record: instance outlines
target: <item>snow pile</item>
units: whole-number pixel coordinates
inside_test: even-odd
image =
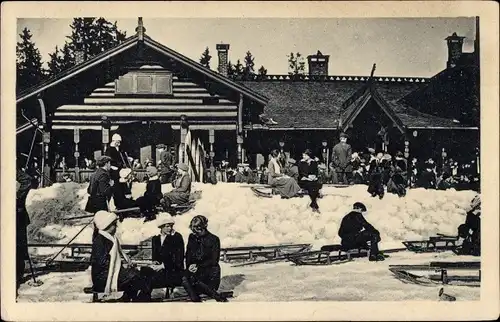
[[[198,200],[194,209],[176,218],[175,228],[187,239],[189,232],[189,222],[194,215],[203,214],[209,219],[209,230],[219,236],[223,247],[298,242],[312,243],[316,246],[341,242],[337,234],[342,217],[352,209],[352,204],[357,201],[363,202],[368,208],[366,219],[380,231],[383,244],[388,245],[398,244],[401,248],[400,241],[424,239],[437,233],[455,235],[457,227],[465,221],[465,212],[475,194],[473,191],[458,191],[452,190],[442,191],[419,189],[409,190],[405,198],[400,198],[396,195],[388,194],[381,200],[371,197],[366,191],[366,186],[361,185],[344,188],[325,187],[322,191],[324,196],[319,202],[321,214],[313,213],[308,206],[310,201],[308,197],[283,200],[278,197],[268,198],[258,198],[251,192],[250,188],[236,184],[220,183],[216,185],[207,185],[194,183],[192,191],[202,190],[202,198]],[[65,216],[81,215],[87,199],[85,191],[87,184],[64,183],[64,188],[57,186],[38,190],[36,194],[29,194],[28,209],[32,218],[39,212],[55,212],[48,207],[64,208]],[[143,219],[126,219],[121,224],[118,231],[124,244],[136,244],[158,233],[155,222],[143,223]],[[64,226],[52,225],[39,231],[46,235],[51,234],[56,238],[61,238],[60,242],[68,242],[82,226]],[[90,242],[92,231],[91,224],[74,242]],[[134,183],[132,194],[135,199],[145,191],[145,183]],[[33,207],[34,200],[45,201],[43,208]],[[163,185],[163,193],[171,189],[171,185]]]

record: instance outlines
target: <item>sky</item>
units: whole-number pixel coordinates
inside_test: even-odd
[[[147,35],[166,46],[198,62],[202,52],[208,46],[212,56],[211,68],[215,70],[218,62],[217,58],[216,43],[230,43],[229,58],[233,63],[238,59],[243,59],[248,49],[255,58],[256,71],[262,64],[268,70],[268,74],[288,74],[287,54],[299,52],[305,56],[314,54],[319,50],[325,55],[330,55],[329,68],[329,75],[369,75],[373,64],[377,64],[375,75],[384,76],[398,76],[431,77],[445,68],[447,59],[447,47],[445,38],[455,32],[460,36],[465,36],[463,52],[472,52],[475,33],[475,18],[469,17],[454,18],[263,18],[143,18]],[[34,42],[41,53],[45,64],[56,45],[61,48],[71,31],[70,26],[72,19],[63,19],[31,18],[29,19],[18,19],[17,28],[18,35],[26,26],[32,33]],[[117,21],[118,27],[130,36],[134,34],[138,19],[114,19],[110,17],[103,17],[110,21]]]

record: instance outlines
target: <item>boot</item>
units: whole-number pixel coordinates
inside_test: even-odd
[[[200,297],[192,285],[187,278],[183,278],[182,281],[182,285],[189,297],[192,302],[202,302]]]
[[[209,287],[209,286],[202,282],[198,281],[197,284],[197,285],[205,294],[214,299],[218,302],[228,302],[228,300],[220,294],[214,290]]]
[[[369,261],[384,261],[385,259],[384,255],[379,253],[375,255],[370,254]]]

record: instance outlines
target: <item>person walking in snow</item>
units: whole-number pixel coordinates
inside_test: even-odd
[[[379,231],[374,228],[371,224],[367,222],[363,215],[367,211],[366,207],[363,203],[357,202],[353,204],[353,210],[344,217],[341,222],[340,228],[338,232],[342,246],[345,250],[363,248],[368,248],[368,242],[370,252],[369,261],[382,261],[386,258],[379,251],[378,244],[381,240]]]

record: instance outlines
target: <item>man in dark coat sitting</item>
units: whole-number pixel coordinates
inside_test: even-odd
[[[207,294],[207,288],[202,284],[205,284],[210,290],[217,291],[219,287],[221,279],[221,271],[219,263],[220,255],[220,242],[219,238],[207,230],[208,220],[205,216],[197,215],[191,219],[190,228],[193,232],[189,235],[186,253],[186,264],[188,271],[187,273],[197,293],[202,294],[204,293],[212,297],[215,293]],[[217,301],[227,302],[227,300],[218,295]]]
[[[118,218],[116,214],[105,211],[98,211],[94,217],[94,223],[99,232],[93,240],[92,246],[91,263],[91,274],[94,290],[108,294],[112,292],[123,291],[122,301],[127,302],[131,301],[146,302],[151,300],[151,289],[150,280],[146,277],[142,276],[133,266],[129,258],[122,250],[119,242],[115,235],[117,227],[117,222]],[[128,267],[122,266],[122,258],[127,262]]]
[[[22,170],[18,169],[16,175],[16,271],[17,275],[16,282],[16,295],[24,274],[25,264],[25,260],[28,256],[27,226],[30,224],[30,219],[26,207],[26,201],[28,194],[31,189],[32,178]]]
[[[370,224],[366,220],[363,215],[367,210],[365,205],[357,201],[353,206],[353,210],[345,216],[342,220],[339,231],[338,233],[341,239],[341,245],[346,250],[360,248],[366,248],[369,241],[370,245],[370,254],[369,261],[382,261],[386,258],[379,252],[378,243],[380,240],[380,233]]]

